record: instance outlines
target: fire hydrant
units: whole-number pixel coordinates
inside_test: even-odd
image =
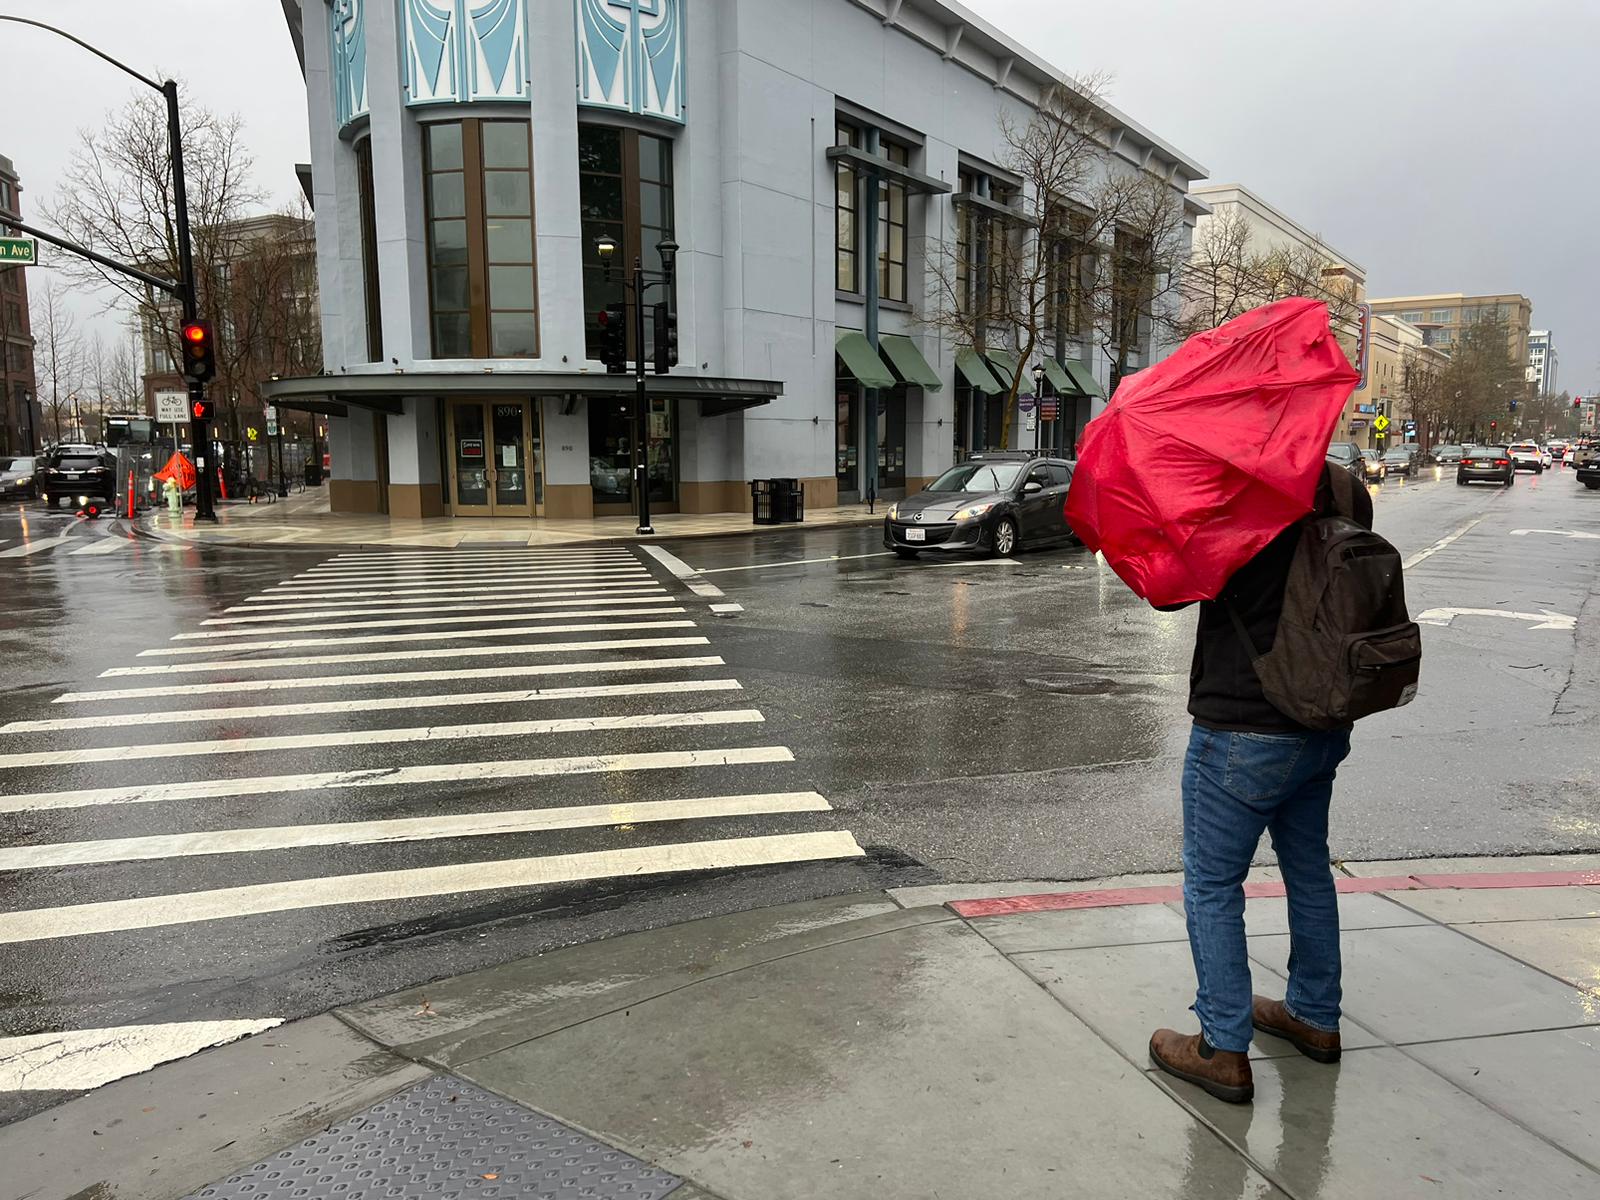
[[[169,478],[165,481],[163,489],[166,502],[169,509],[173,514],[181,513],[182,497],[182,492],[175,478]]]

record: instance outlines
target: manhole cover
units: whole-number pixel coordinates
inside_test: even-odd
[[[1118,686],[1113,680],[1084,674],[1070,673],[1057,673],[1023,680],[1025,685],[1036,690],[1057,694],[1084,695],[1105,694],[1117,690]]]

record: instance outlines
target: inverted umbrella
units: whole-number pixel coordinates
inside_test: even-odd
[[[1066,508],[1068,522],[1087,546],[1102,553],[1114,571],[1139,595],[1158,607],[1217,597],[1229,578],[1278,534],[1311,511],[1333,429],[1359,377],[1330,331],[1327,305],[1304,297],[1267,304],[1186,341],[1169,359],[1123,380],[1105,411],[1086,426]]]
[[[180,451],[172,455],[162,469],[154,474],[153,478],[165,482],[168,478],[175,479],[180,489],[187,491],[195,486],[196,478],[195,468]]]

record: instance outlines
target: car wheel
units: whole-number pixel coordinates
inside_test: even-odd
[[[1586,481],[1585,484],[1586,488],[1593,490],[1600,490],[1600,481]]]
[[[60,498],[55,496],[46,498],[49,508],[54,509],[58,509],[60,504]]]
[[[1468,484],[1468,480],[1458,475],[1456,481],[1459,486],[1465,486]]]
[[[895,547],[894,552],[897,556],[903,559],[912,560],[917,559],[919,552],[915,549],[900,547]]]
[[[995,527],[993,535],[993,553],[1002,557],[1008,557],[1015,553],[1018,545],[1017,526],[1011,517],[1001,517]]]
[[[1503,486],[1507,488],[1512,487],[1515,481],[1515,474],[1511,473],[1505,480]]]

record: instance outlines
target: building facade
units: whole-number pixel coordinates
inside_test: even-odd
[[[1533,387],[1533,395],[1540,397],[1550,397],[1558,394],[1558,356],[1549,330],[1532,330],[1529,337],[1527,367],[1527,379]]]
[[[1437,348],[1448,354],[1463,328],[1482,320],[1499,318],[1507,324],[1508,351],[1513,361],[1521,365],[1528,361],[1533,306],[1529,299],[1519,294],[1483,295],[1470,296],[1454,293],[1372,299],[1371,303],[1374,313],[1396,316],[1421,330],[1426,344]]]
[[[31,454],[40,448],[39,419],[27,285],[24,266],[0,266],[0,454]],[[20,179],[11,160],[0,155],[0,215],[22,220]],[[0,234],[12,232],[0,228]]]
[[[1004,427],[1015,441],[1067,444],[1098,406],[1110,372],[1085,331],[1048,348],[1065,418],[1046,433],[996,410],[1006,394],[994,372],[1019,366],[1007,344],[966,345],[929,323],[936,247],[966,245],[975,212],[1002,221],[1015,212],[1020,180],[1006,168],[1001,119],[1024,120],[1062,73],[958,5],[927,0],[287,0],[307,86],[326,375],[269,382],[268,397],[328,417],[335,509],[395,514],[578,517],[632,512],[645,459],[654,511],[712,512],[748,509],[751,478],[796,477],[812,506],[913,490]],[[624,301],[635,261],[659,280],[670,254],[671,282],[648,293],[676,319],[678,365],[650,379],[643,423],[635,409],[633,377],[606,373],[598,313]],[[1203,168],[1124,115],[1105,107],[1104,169],[1159,179],[1178,201]],[[640,348],[629,324],[628,354],[654,352],[654,311]],[[1128,366],[1146,365],[1165,350],[1152,335]]]

